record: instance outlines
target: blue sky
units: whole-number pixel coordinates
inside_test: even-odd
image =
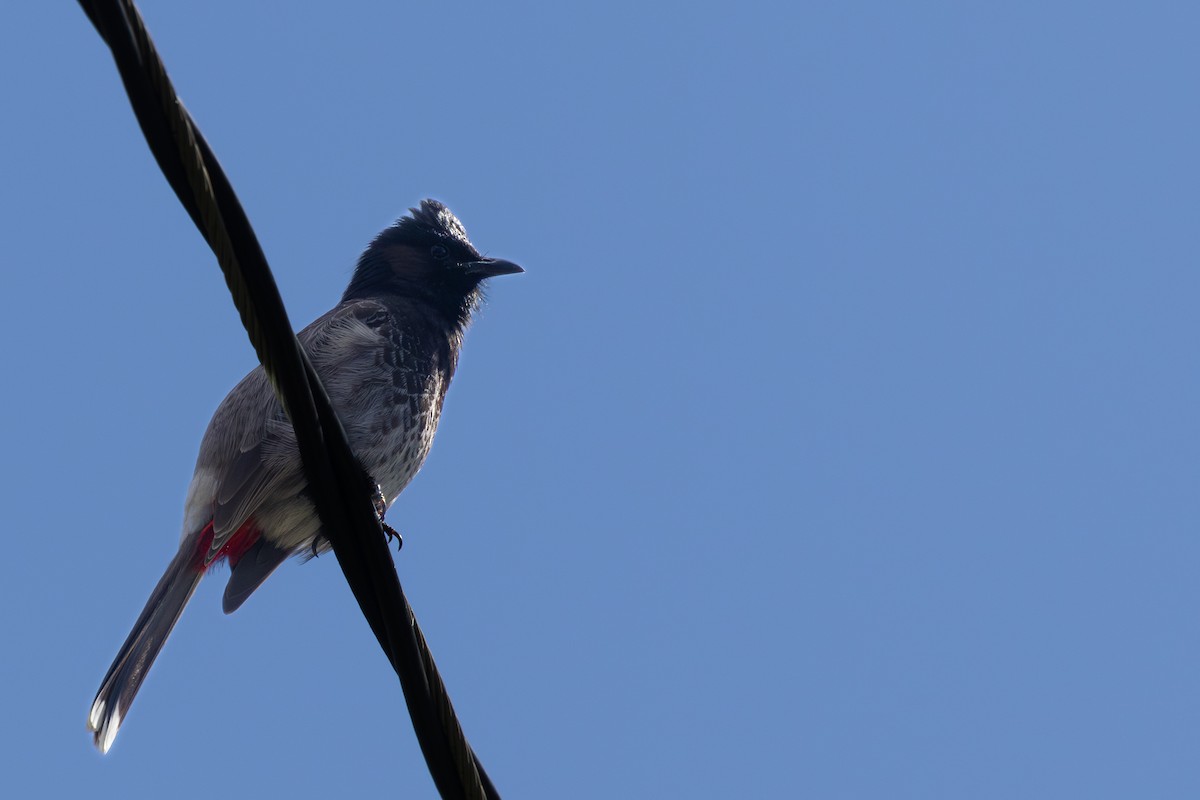
[[[527,274],[498,280],[469,338],[431,459],[388,516],[406,536],[398,567],[473,744],[505,797],[1180,798],[1200,797],[1200,595],[1197,268],[1197,11],[1175,3],[598,4],[368,3],[281,13],[277,4],[143,2],[142,9],[182,97],[221,159],[255,224],[297,327],[333,305],[368,239],[423,196],[447,201],[483,252],[524,264]],[[72,2],[8,5],[0,29],[3,107],[0,197],[4,234],[0,486],[8,532],[0,595],[8,724],[0,727],[0,795],[18,797],[228,797],[433,796],[397,684],[331,558],[286,566],[234,616],[220,614],[221,578],[202,583],[106,758],[93,751],[83,721],[99,680],[174,549],[197,445],[212,409],[255,361],[211,256],[160,176],[139,135],[106,50]]]

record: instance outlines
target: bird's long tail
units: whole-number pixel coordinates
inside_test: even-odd
[[[188,537],[165,571],[103,680],[88,717],[88,728],[94,732],[94,743],[103,754],[108,751],[146,675],[204,574],[204,566],[195,560],[193,537]]]

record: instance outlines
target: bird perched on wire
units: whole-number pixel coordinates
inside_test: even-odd
[[[428,200],[379,234],[362,254],[341,302],[298,334],[343,425],[355,455],[378,484],[377,505],[380,515],[414,477],[430,451],[448,386],[455,370],[464,333],[481,300],[481,283],[487,278],[524,271],[509,261],[482,257],[470,242],[460,221],[440,202]],[[294,432],[261,366],[249,373],[219,405],[204,435],[186,499],[181,544],[103,680],[87,719],[97,747],[107,753],[143,680],[202,577],[216,562],[227,561],[232,569],[223,597],[224,612],[231,613],[290,555],[304,555],[328,549],[315,508],[309,499]]]

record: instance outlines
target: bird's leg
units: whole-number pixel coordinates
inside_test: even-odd
[[[381,485],[375,484],[372,500],[377,516],[381,522],[384,520],[388,505],[386,499],[383,494]]]
[[[392,527],[384,522],[385,515],[388,507],[387,501],[382,492],[382,487],[378,484],[376,484],[372,499],[381,526],[387,537],[389,542],[394,538],[397,543],[397,552],[403,547],[403,539],[401,534]]]

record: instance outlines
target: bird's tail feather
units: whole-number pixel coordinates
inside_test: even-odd
[[[203,567],[197,564],[190,542],[185,542],[165,571],[103,680],[88,716],[88,727],[94,734],[95,745],[103,753],[108,751],[128,710],[146,675],[204,574]]]

